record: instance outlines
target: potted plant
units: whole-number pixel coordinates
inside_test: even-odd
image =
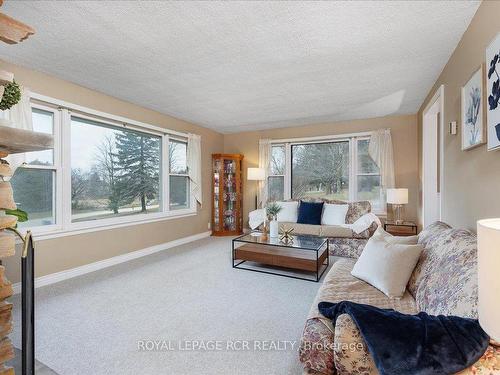
[[[272,202],[268,204],[266,208],[266,212],[267,216],[270,221],[269,229],[270,231],[270,237],[278,237],[279,235],[279,225],[277,219],[277,214],[283,209],[280,205],[275,202]]]
[[[21,91],[19,85],[14,81],[8,83],[4,85],[3,90],[2,96],[0,98],[0,110],[7,110],[19,102],[21,98]]]

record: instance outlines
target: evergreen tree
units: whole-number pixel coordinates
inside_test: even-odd
[[[131,202],[136,199],[139,199],[141,203],[141,211],[146,212],[148,202],[156,198],[159,190],[159,185],[160,145],[160,140],[158,137],[148,136],[141,133],[130,131],[117,133],[115,140],[116,144],[118,167],[120,171],[120,182],[124,188],[124,197]]]

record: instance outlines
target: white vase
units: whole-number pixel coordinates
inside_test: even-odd
[[[279,224],[277,220],[271,220],[269,224],[270,237],[274,238],[279,236]]]

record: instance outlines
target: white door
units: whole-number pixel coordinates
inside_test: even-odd
[[[441,208],[442,154],[442,126],[441,115],[442,117],[441,104],[442,102],[439,97],[423,112],[423,148],[422,152],[423,162],[423,222],[424,228],[436,221],[441,220]]]

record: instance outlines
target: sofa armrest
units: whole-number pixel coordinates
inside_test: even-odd
[[[348,314],[342,314],[337,319],[335,327],[333,353],[335,366],[338,375],[358,374],[371,375],[379,374],[374,361],[366,346],[363,338],[359,330],[354,322]]]
[[[332,330],[317,318],[312,318],[307,320],[304,329],[299,350],[299,359],[304,367],[304,374],[313,375],[332,375],[335,373],[332,347],[334,337]]]

